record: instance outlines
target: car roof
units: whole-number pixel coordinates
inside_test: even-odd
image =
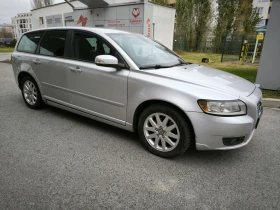
[[[104,34],[113,33],[132,34],[132,33],[125,31],[114,29],[102,28],[86,27],[78,27],[69,26],[65,27],[53,27],[37,29],[33,30],[27,33],[38,31],[47,30],[58,30],[65,29],[82,30],[97,33],[95,34],[100,34],[100,35]]]

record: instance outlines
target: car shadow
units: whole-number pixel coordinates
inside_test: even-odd
[[[110,130],[110,134],[116,136],[121,137],[125,139],[129,139],[133,140],[134,139],[139,140],[138,136],[136,133],[130,132],[126,130],[112,126],[108,124],[92,119],[67,111],[62,109],[47,105],[43,106],[43,110],[48,111],[46,112],[52,113],[60,117],[66,118],[72,121],[74,121],[89,127],[93,127],[96,129],[100,130],[100,132],[108,133],[108,130]]]
[[[137,133],[130,132],[98,121],[89,118],[67,111],[51,106],[45,105],[43,108],[44,111],[48,112],[60,117],[75,121],[88,127],[93,127],[101,132],[108,133],[108,129],[111,135],[118,137],[123,140],[132,142],[141,150],[145,150],[144,146],[141,143]],[[245,148],[241,148],[237,150],[217,151],[200,151],[196,150],[194,145],[186,151],[187,152],[180,156],[167,160],[173,162],[186,164],[184,162],[200,162],[213,164],[219,162],[228,161],[226,160],[232,161],[233,157],[236,156],[238,157],[238,153],[244,153],[241,150]]]

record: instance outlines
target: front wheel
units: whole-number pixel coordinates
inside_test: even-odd
[[[184,115],[175,109],[165,105],[152,105],[144,110],[139,119],[138,128],[138,132],[143,143],[148,150],[154,154],[163,157],[169,158],[177,156],[184,153],[190,146],[192,139],[192,131],[191,126],[189,122]]]

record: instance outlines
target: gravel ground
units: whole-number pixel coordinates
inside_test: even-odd
[[[160,158],[151,154],[144,149],[135,134],[64,111],[50,107],[46,107],[38,111],[30,110],[24,103],[19,90],[14,81],[11,65],[0,62],[0,209],[127,209],[256,209],[280,209],[280,111],[276,109],[265,109],[262,120],[251,143],[243,148],[231,151],[217,151],[201,152],[192,150],[180,157],[170,160]]]

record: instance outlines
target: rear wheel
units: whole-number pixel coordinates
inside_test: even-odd
[[[40,91],[34,79],[29,76],[25,76],[27,77],[24,77],[21,83],[21,87],[22,93],[23,98],[28,107],[29,107],[32,109],[37,109],[41,107],[43,103]]]
[[[177,156],[185,152],[190,146],[192,139],[192,130],[190,124],[181,113],[177,111],[177,110],[165,105],[152,105],[144,110],[139,119],[138,128],[138,132],[143,143],[148,150],[154,154],[163,157],[169,158]]]

